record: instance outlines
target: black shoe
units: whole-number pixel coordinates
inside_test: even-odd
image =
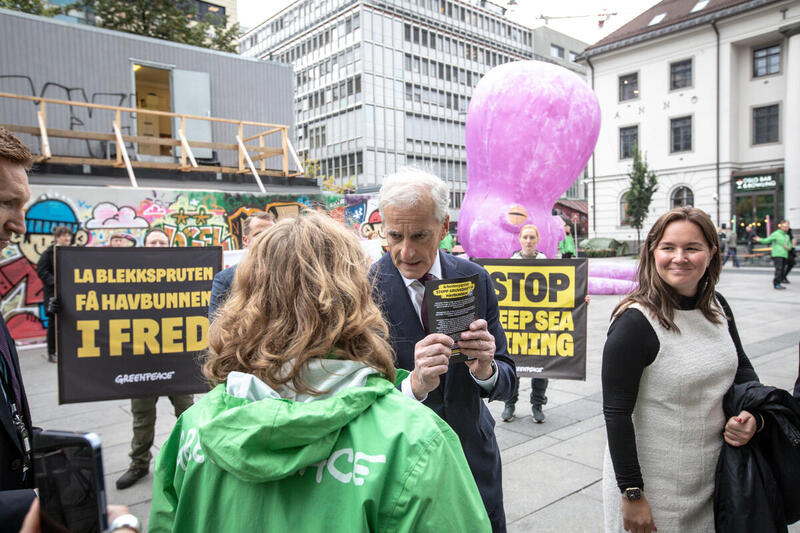
[[[515,404],[511,403],[506,403],[503,411],[501,417],[503,421],[508,422],[514,418],[515,408]]]
[[[48,362],[51,363],[57,363],[57,356],[54,354],[48,354],[47,359]]]
[[[131,467],[116,481],[116,487],[119,491],[125,489],[135,484],[139,480],[148,474],[148,469],[146,468],[142,469]]]
[[[532,405],[532,412],[534,420],[538,423],[543,423],[546,417],[543,412],[541,405]]]
[[[787,279],[783,279],[781,283],[784,284],[790,284],[790,281]]]

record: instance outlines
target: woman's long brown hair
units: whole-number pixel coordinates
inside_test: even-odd
[[[665,329],[681,333],[674,321],[675,310],[679,307],[679,294],[661,278],[656,269],[654,253],[668,225],[677,221],[688,221],[695,224],[701,231],[712,253],[709,265],[698,284],[696,309],[700,310],[706,319],[714,323],[720,323],[725,316],[715,298],[715,287],[719,279],[722,266],[717,231],[709,216],[702,210],[692,207],[679,207],[671,210],[661,216],[650,229],[641,250],[638,271],[638,287],[621,301],[612,312],[612,321],[633,303],[637,303],[649,311]]]

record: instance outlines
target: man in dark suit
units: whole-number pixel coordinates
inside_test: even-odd
[[[494,421],[482,399],[508,401],[514,391],[516,379],[513,361],[507,355],[506,337],[500,324],[497,299],[491,279],[483,268],[466,260],[439,252],[438,245],[449,229],[447,210],[449,195],[447,185],[436,176],[414,169],[404,169],[385,179],[380,194],[380,208],[389,252],[372,267],[376,301],[381,305],[390,328],[391,342],[397,354],[396,365],[412,372],[401,385],[401,390],[410,397],[422,401],[449,423],[459,437],[494,530],[506,531],[502,494],[502,470],[499,450],[494,433]],[[471,359],[463,363],[449,364],[453,341],[449,336],[435,333],[426,334],[421,318],[424,282],[429,279],[448,279],[470,276],[478,273],[477,303],[479,319],[473,322],[458,342],[461,352]]]
[[[220,271],[213,279],[208,314],[210,322],[212,321],[217,310],[226,300],[232,284],[237,265],[233,265]],[[260,234],[271,227],[275,224],[275,217],[270,213],[260,211],[251,213],[244,221],[242,239],[244,249],[248,248],[249,244]]]
[[[34,498],[30,451],[32,425],[14,341],[10,335],[2,315],[0,315],[0,531],[18,531],[24,517]],[[23,235],[26,231],[24,207],[29,200],[30,194],[26,172],[33,160],[31,153],[19,139],[4,129],[0,127],[0,251],[7,246],[13,234]]]

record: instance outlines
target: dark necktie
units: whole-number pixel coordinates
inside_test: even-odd
[[[429,273],[427,273],[417,280],[423,285],[423,296],[420,313],[422,323],[425,334],[427,335],[430,333],[428,324],[428,320],[426,294],[424,290],[425,283],[430,280],[434,277]]]

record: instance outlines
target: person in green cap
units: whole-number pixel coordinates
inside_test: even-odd
[[[492,526],[455,431],[430,408],[403,395],[395,384],[409,373],[395,368],[388,327],[372,297],[364,253],[356,236],[325,215],[310,212],[280,222],[257,239],[237,269],[230,294],[208,330],[209,348],[202,372],[215,387],[180,417],[157,459],[149,532],[271,532],[464,531],[489,533]]]
[[[788,233],[789,225],[788,221],[784,220],[779,223],[778,228],[765,238],[753,237],[758,242],[772,245],[771,256],[774,266],[774,272],[773,285],[775,289],[782,290],[787,289],[783,284],[786,274],[786,268],[790,250],[792,246],[791,239]]]
[[[576,250],[575,239],[571,232],[571,228],[567,223],[564,226],[565,233],[565,237],[558,244],[558,248],[562,258],[571,258],[576,255]]]

